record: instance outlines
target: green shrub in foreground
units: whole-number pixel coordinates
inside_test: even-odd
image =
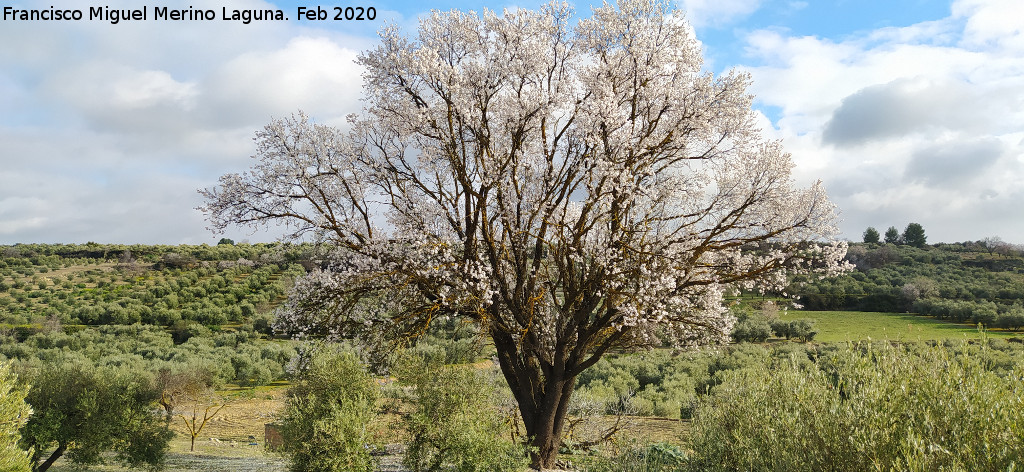
[[[162,464],[172,434],[161,415],[154,414],[154,407],[160,395],[150,375],[128,366],[94,366],[88,361],[69,357],[55,358],[27,380],[31,387],[25,398],[34,411],[22,429],[22,446],[30,451],[34,471],[43,472],[59,458],[63,457],[78,465],[103,464],[108,458],[106,452],[114,452],[116,461],[133,470],[139,470],[144,467],[156,468]]]
[[[289,390],[280,430],[284,441],[282,451],[290,460],[290,470],[297,472],[374,471],[376,466],[376,461],[367,445],[372,441],[371,421],[376,417],[376,401],[379,395],[379,387],[353,354],[330,347],[323,347],[312,352],[294,384]]]
[[[528,463],[525,447],[509,437],[509,429],[493,404],[494,387],[486,373],[469,366],[430,364],[413,358],[407,360],[397,369],[400,382],[415,386],[415,391],[411,400],[414,410],[404,418],[405,427],[411,436],[403,463],[413,471],[507,472],[526,470]]]
[[[28,386],[19,383],[8,362],[0,362],[0,470],[7,472],[24,471],[30,470],[29,456],[27,452],[19,447],[21,436],[19,429],[25,424],[32,413],[31,407],[24,401],[28,391]]]
[[[984,368],[984,353],[938,347],[896,347],[866,344],[848,347],[820,358],[817,363],[780,362],[774,366],[764,364],[724,373],[723,380],[698,407],[690,433],[693,470],[906,470],[910,471],[955,470],[983,471],[1008,470],[1024,466],[1024,370],[1018,365],[1009,375],[1001,376]]]

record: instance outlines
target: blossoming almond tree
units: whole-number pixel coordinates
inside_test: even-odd
[[[724,292],[737,289],[782,290],[789,274],[828,274],[841,270],[845,245],[836,241],[835,211],[820,184],[797,189],[791,178],[792,161],[777,142],[765,140],[756,127],[745,73],[716,77],[702,71],[701,49],[681,16],[661,0],[621,0],[577,21],[568,5],[552,3],[537,11],[435,13],[422,21],[414,39],[386,27],[379,46],[361,55],[366,106],[345,131],[314,123],[303,115],[275,120],[257,134],[256,165],[247,173],[222,176],[219,186],[202,191],[212,228],[285,222],[297,237],[312,234],[335,249],[326,265],[298,282],[280,318],[281,327],[303,335],[388,335],[394,339],[418,334],[435,319],[455,316],[475,323],[492,339],[502,372],[517,401],[531,443],[534,468],[553,467],[576,377],[612,348],[650,345],[667,340],[676,345],[727,342],[733,321],[721,304]]]

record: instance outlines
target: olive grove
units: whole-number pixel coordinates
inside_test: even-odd
[[[298,281],[279,317],[279,328],[304,336],[362,336],[377,339],[407,339],[423,332],[432,321],[456,317],[475,323],[493,343],[502,372],[515,397],[531,444],[533,467],[553,468],[577,376],[614,348],[727,342],[735,320],[723,306],[723,295],[734,290],[783,290],[791,273],[824,275],[842,271],[846,244],[836,241],[836,214],[820,183],[799,189],[791,177],[793,163],[779,142],[764,139],[756,126],[747,74],[733,72],[717,77],[702,70],[701,48],[679,12],[659,0],[621,0],[579,20],[566,4],[551,3],[537,11],[519,10],[496,13],[437,12],[421,21],[416,36],[408,37],[392,26],[382,30],[380,44],[358,57],[364,72],[365,108],[343,129],[321,125],[301,114],[273,121],[256,134],[255,164],[247,173],[223,175],[218,186],[201,191],[211,226],[287,224],[293,237],[312,237],[332,248],[320,266]]]

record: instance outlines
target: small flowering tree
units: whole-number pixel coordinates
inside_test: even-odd
[[[517,401],[533,450],[534,467],[553,467],[576,377],[612,348],[650,345],[667,340],[677,346],[728,341],[734,320],[722,306],[723,293],[737,289],[782,290],[789,274],[826,274],[840,270],[846,245],[834,241],[836,215],[820,184],[796,189],[791,178],[792,162],[779,143],[763,139],[754,123],[747,75],[733,72],[718,78],[702,71],[700,47],[681,16],[660,0],[623,0],[571,25],[571,8],[554,2],[537,11],[435,13],[422,21],[416,38],[407,38],[391,27],[381,31],[381,45],[361,55],[366,106],[345,131],[314,123],[303,115],[275,120],[257,134],[256,166],[247,173],[224,175],[216,188],[202,190],[212,228],[284,222],[297,238],[311,233],[335,249],[322,266],[297,283],[280,317],[280,327],[301,335],[410,337],[441,317],[457,317],[476,323],[493,341],[502,372]]]

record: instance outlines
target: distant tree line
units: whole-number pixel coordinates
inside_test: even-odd
[[[926,245],[927,239],[922,225],[918,223],[909,223],[904,230],[902,234],[894,226],[890,226],[886,231],[884,235],[884,242],[888,244],[895,244],[906,245],[921,248]],[[868,227],[863,234],[863,242],[870,244],[879,244],[883,241],[878,231],[873,227]]]
[[[246,243],[237,244],[229,239],[223,237],[218,244],[212,246],[207,244],[195,245],[102,244],[91,242],[84,244],[17,244],[0,247],[0,258],[22,258],[34,265],[43,265],[58,264],[63,260],[86,259],[108,261],[115,261],[127,252],[140,260],[150,263],[155,263],[167,253],[175,253],[197,261],[223,261],[244,258],[256,261],[262,257],[276,257],[285,262],[295,262],[309,258],[314,248],[313,244],[296,244],[279,242],[250,244]]]
[[[852,244],[846,258],[857,270],[833,279],[812,281],[795,279],[790,291],[798,295],[799,303],[811,310],[846,310],[896,312],[915,312],[961,322],[981,323],[987,326],[1014,329],[1011,321],[1024,304],[1024,256],[1020,252],[1004,251],[1002,256],[988,250],[991,241],[933,245],[924,248],[886,244]]]

